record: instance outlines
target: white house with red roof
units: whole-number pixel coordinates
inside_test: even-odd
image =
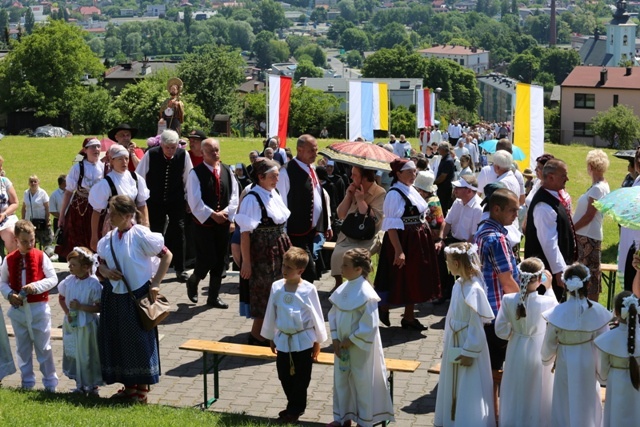
[[[427,58],[436,58],[453,60],[455,62],[466,68],[473,70],[477,75],[486,72],[489,68],[489,51],[474,47],[469,47],[453,45],[436,45],[430,48],[418,50],[418,53]]]

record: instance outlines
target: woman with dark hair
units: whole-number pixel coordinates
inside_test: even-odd
[[[243,280],[248,281],[249,307],[244,306],[241,314],[254,319],[249,338],[249,344],[268,346],[269,342],[261,338],[260,334],[272,283],[282,278],[282,267],[283,255],[291,245],[290,239],[283,229],[291,213],[276,190],[280,166],[276,161],[263,158],[259,158],[254,162],[251,179],[256,185],[248,191],[242,200],[235,219],[241,233],[241,252],[242,256],[240,276]]]
[[[150,331],[144,330],[138,315],[136,303],[129,294],[128,286],[136,299],[140,298],[148,294],[150,300],[154,301],[159,292],[159,287],[172,259],[172,253],[166,248],[162,234],[151,232],[148,227],[133,224],[133,219],[138,212],[135,202],[127,195],[115,195],[109,202],[110,217],[111,223],[115,228],[107,233],[98,243],[98,253],[101,263],[99,269],[101,275],[108,280],[103,282],[98,340],[103,380],[109,385],[117,382],[125,384],[123,388],[112,397],[146,404],[149,385],[159,383],[160,367],[158,336],[157,327]],[[160,258],[159,266],[153,259]]]
[[[337,208],[337,215],[340,220],[344,220],[348,215],[357,212],[361,215],[369,214],[374,220],[376,233],[370,240],[359,240],[348,237],[341,231],[338,236],[334,250],[331,257],[331,274],[335,280],[334,290],[342,284],[342,271],[343,255],[350,249],[360,248],[367,249],[372,254],[378,252],[378,240],[377,235],[381,228],[382,224],[384,199],[386,193],[384,189],[375,182],[375,171],[355,166],[351,169],[352,182],[346,190],[346,195]]]
[[[411,329],[420,331],[428,329],[415,318],[414,304],[440,298],[441,294],[437,256],[432,236],[428,225],[425,220],[425,214],[428,208],[428,204],[413,186],[416,178],[416,168],[412,161],[405,159],[397,159],[391,162],[392,185],[384,201],[382,229],[387,231],[382,244],[379,263],[374,286],[381,299],[379,313],[381,322],[390,327],[389,307],[403,305],[405,309],[401,325],[405,329]]]
[[[58,226],[63,229],[64,239],[63,245],[57,246],[55,251],[59,256],[61,260],[65,259],[67,254],[75,247],[91,247],[91,221],[93,210],[88,200],[90,189],[104,177],[104,164],[99,160],[101,143],[97,138],[91,137],[84,140],[80,153],[84,159],[72,166],[66,177],[66,187],[59,215]]]

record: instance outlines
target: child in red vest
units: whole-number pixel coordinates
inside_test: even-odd
[[[22,388],[31,390],[36,384],[33,368],[33,354],[34,348],[43,376],[43,384],[46,391],[55,392],[58,383],[50,341],[51,314],[48,302],[48,291],[56,286],[58,281],[53,265],[43,251],[35,248],[35,229],[31,221],[19,220],[15,225],[14,231],[18,249],[7,255],[0,269],[0,293],[12,304],[7,314],[11,321],[16,338],[17,360],[21,374]]]

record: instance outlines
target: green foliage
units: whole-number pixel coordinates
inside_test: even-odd
[[[551,92],[556,84],[553,74],[546,72],[538,72],[532,83],[543,86],[545,92]]]
[[[235,95],[236,86],[244,80],[244,74],[243,70],[244,62],[237,51],[230,51],[219,47],[207,46],[198,49],[194,54],[186,55],[178,68],[178,73],[186,89],[193,91],[197,103],[202,109],[210,120],[217,114],[223,114],[230,113],[236,100]]]
[[[546,134],[545,135],[545,141],[549,141],[553,143],[560,143],[561,133],[560,107],[558,106],[551,108],[544,108],[544,121]]]
[[[262,30],[273,31],[288,27],[288,22],[285,16],[282,5],[272,0],[261,0],[254,12],[254,16],[259,19]]]
[[[312,59],[314,65],[318,67],[323,67],[326,63],[326,55],[322,49],[318,46],[314,44],[306,44],[296,49],[294,53],[294,57],[299,60],[300,57],[306,55]]]
[[[245,95],[243,99],[244,103],[244,108],[245,114],[244,114],[248,121],[250,121],[254,123],[258,123],[263,120],[266,120],[266,98],[264,93],[253,93],[253,92]]]
[[[256,57],[258,67],[264,69],[270,68],[272,63],[283,62],[289,58],[289,47],[286,42],[284,42],[277,40],[274,33],[267,31],[262,31],[257,35],[253,45],[253,51]]]
[[[350,50],[352,51],[347,52],[345,60],[348,66],[354,68],[359,68],[361,67],[363,62],[363,58],[359,51],[354,50]]]
[[[323,23],[327,21],[327,12],[325,8],[319,7],[313,10],[310,17],[310,20],[317,23]]]
[[[82,77],[86,74],[97,76],[103,71],[102,63],[93,53],[83,39],[82,31],[79,27],[59,21],[52,21],[47,25],[37,26],[31,35],[23,37],[20,43],[15,44],[14,48],[0,63],[0,111],[9,112],[24,108],[32,108],[36,110],[36,115],[52,118],[69,111],[75,101],[72,95],[81,84]]]
[[[28,35],[32,34],[35,24],[35,18],[34,16],[31,8],[27,8],[26,10],[25,17],[25,29]]]
[[[390,133],[396,134],[400,134],[411,135],[415,134],[416,128],[416,115],[403,106],[398,106],[390,111],[390,116],[391,128]]]
[[[79,87],[74,96],[74,101],[70,114],[73,133],[98,135],[106,133],[109,129],[117,123],[119,118],[117,110],[113,106],[113,100],[108,90],[99,86],[91,86],[87,87]]]
[[[316,90],[305,86],[293,88],[291,94],[289,121],[289,135],[300,135],[306,133],[317,135],[324,125],[335,120],[340,120],[338,116],[344,117],[344,113],[340,108],[340,100],[331,94],[327,94],[320,90]]]
[[[363,52],[369,50],[370,46],[370,42],[369,37],[365,31],[361,29],[357,28],[347,28],[342,34],[340,38],[340,42],[342,46],[346,51],[355,50],[359,52]]]
[[[385,26],[380,33],[377,34],[375,38],[375,44],[378,49],[387,48],[392,48],[397,45],[402,45],[412,47],[409,37],[405,30],[403,25],[399,23],[392,23]]]
[[[355,28],[355,25],[353,23],[346,20],[341,16],[332,21],[330,29],[327,33],[327,37],[335,42],[339,40],[342,34],[346,29],[351,28]]]
[[[528,53],[523,53],[515,56],[509,66],[507,73],[509,76],[515,79],[520,80],[526,83],[530,83],[536,76],[540,68],[540,58]]]
[[[324,71],[320,68],[315,66],[311,61],[307,60],[303,60],[298,63],[293,77],[295,82],[299,81],[301,77],[307,77],[318,78],[324,76]]]
[[[640,136],[640,120],[634,113],[633,109],[624,105],[620,105],[610,108],[606,111],[598,113],[592,122],[592,128],[595,134],[609,143],[609,147],[612,149],[617,142],[616,148],[623,149],[628,149],[633,148],[635,142]]]
[[[302,36],[290,34],[286,37],[285,41],[289,47],[290,53],[295,56],[296,50],[302,46],[308,45],[310,42],[309,37]]]
[[[545,54],[540,63],[540,71],[549,73],[554,76],[556,84],[561,84],[568,75],[576,66],[580,65],[581,61],[578,52],[572,49],[565,49],[553,48],[545,50]]]
[[[253,33],[251,25],[247,22],[241,21],[229,21],[229,40],[232,47],[241,49],[242,50],[250,50],[252,46],[255,39],[255,35]]]

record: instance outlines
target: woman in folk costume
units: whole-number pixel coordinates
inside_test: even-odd
[[[450,305],[446,318],[443,355],[439,380],[434,425],[448,427],[492,427],[496,426],[493,399],[493,381],[488,347],[483,325],[495,318],[485,292],[476,245],[464,242],[453,244],[445,249],[448,267],[452,275],[459,276],[454,285]]]
[[[329,312],[329,321],[335,356],[334,375],[333,420],[329,427],[350,426],[353,420],[358,426],[367,427],[386,421],[394,421],[393,410],[378,322],[378,304],[379,298],[367,278],[372,268],[369,250],[362,248],[355,248],[347,251],[343,257],[342,274],[347,280],[333,292],[329,299],[333,305]]]
[[[500,387],[500,410],[499,425],[504,427],[535,426],[551,426],[550,416],[553,387],[553,375],[549,369],[544,368],[539,356],[546,328],[546,321],[541,314],[559,304],[551,287],[551,277],[549,272],[544,270],[544,263],[539,258],[528,258],[519,265],[520,292],[504,295],[495,323],[496,336],[509,341],[507,349],[504,372]],[[541,285],[546,291],[543,296],[537,292]]]
[[[432,236],[424,214],[429,208],[427,203],[413,186],[416,179],[417,171],[414,162],[407,159],[395,159],[391,163],[392,186],[386,195],[383,207],[384,218],[382,224],[382,230],[387,231],[383,240],[374,287],[381,299],[379,313],[381,323],[390,326],[389,313],[390,306],[404,306],[404,314],[401,323],[402,328],[420,331],[428,329],[415,317],[414,305],[441,297],[437,256]]]
[[[555,373],[551,414],[552,426],[575,427],[601,426],[602,412],[600,389],[596,376],[597,352],[593,340],[608,330],[608,324],[613,315],[601,305],[587,299],[590,275],[588,268],[578,262],[566,268],[562,277],[568,294],[567,301],[544,313],[543,316],[548,322],[541,352],[543,365],[548,366],[555,362]]]
[[[640,339],[637,335],[638,309],[639,303],[638,298],[627,291],[619,293],[615,300],[615,314],[619,319],[620,323],[618,327],[602,334],[594,340],[595,346],[599,349],[600,359],[598,378],[602,383],[606,382],[606,395],[602,427],[631,426],[640,424],[640,371],[639,367],[640,355]]]

